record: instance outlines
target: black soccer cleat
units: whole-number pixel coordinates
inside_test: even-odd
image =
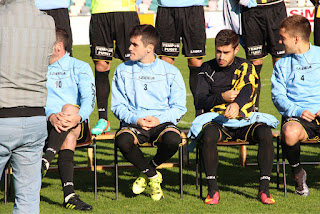
[[[72,196],[68,201],[69,202],[65,202],[64,201],[63,206],[68,209],[81,210],[85,211],[92,210],[92,206],[84,202],[80,199],[78,195],[77,196],[76,194]]]

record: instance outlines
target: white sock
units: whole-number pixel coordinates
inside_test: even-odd
[[[70,198],[74,195],[76,194],[74,193],[73,193],[69,194],[69,195],[65,197],[65,202],[67,203]]]
[[[45,162],[46,170],[50,169],[49,168],[50,163],[44,158],[42,158],[42,162],[43,160]]]
[[[154,176],[148,178],[151,179],[158,177],[158,174],[157,174]]]

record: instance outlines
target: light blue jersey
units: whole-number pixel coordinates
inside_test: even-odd
[[[45,108],[47,119],[51,114],[55,114],[62,111],[62,107],[66,104],[72,104],[80,106],[78,114],[82,118],[81,122],[88,119],[95,106],[95,83],[93,73],[88,63],[81,61],[69,56],[67,52],[63,57],[53,64],[49,65],[48,69],[47,78],[47,90],[48,88],[47,104]]]
[[[205,1],[203,0],[157,0],[159,6],[166,7],[181,7],[198,6],[203,6]]]
[[[49,10],[53,9],[68,8],[70,5],[70,0],[35,0],[35,3],[39,10]]]
[[[304,110],[308,110],[314,114],[320,110],[320,62],[319,58],[320,54],[320,47],[314,46],[310,44],[310,49],[306,52],[302,54],[288,54],[276,62],[271,79],[272,84],[271,93],[273,102],[281,115],[288,117],[295,116],[300,117]]]
[[[158,118],[160,123],[169,122],[177,124],[186,112],[186,91],[184,81],[181,74],[177,68],[170,64],[157,58],[153,63],[145,64],[138,61],[130,61],[122,63],[117,67],[113,77],[112,88],[111,109],[115,116],[122,122],[129,124],[135,124],[139,118],[143,118],[147,116],[153,116]]]

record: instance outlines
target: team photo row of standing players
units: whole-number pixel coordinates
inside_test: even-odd
[[[1,177],[9,161],[12,168],[15,197],[13,213],[40,213],[40,184],[56,155],[58,168],[63,192],[63,208],[79,210],[93,210],[92,206],[83,201],[75,192],[74,179],[74,152],[77,146],[93,136],[109,134],[108,108],[121,123],[115,134],[114,144],[122,154],[140,173],[132,185],[132,192],[137,195],[149,188],[151,199],[157,202],[165,197],[162,188],[163,177],[157,167],[171,159],[182,145],[181,131],[178,124],[187,111],[187,90],[181,73],[174,63],[180,52],[185,56],[189,70],[189,85],[194,104],[195,116],[188,132],[189,151],[197,144],[206,177],[208,193],[203,203],[211,205],[220,203],[217,168],[219,163],[217,146],[219,142],[244,141],[258,145],[257,159],[259,172],[258,199],[261,203],[270,205],[276,203],[269,190],[274,158],[273,131],[279,123],[275,116],[259,111],[259,98],[261,87],[260,73],[264,58],[270,53],[272,57],[273,71],[271,79],[271,97],[274,105],[282,117],[280,131],[283,152],[291,167],[296,194],[308,197],[307,174],[300,163],[300,141],[320,139],[320,90],[319,86],[320,76],[316,73],[320,68],[320,48],[310,43],[311,27],[309,21],[302,15],[287,16],[284,0],[252,0],[240,2],[226,1],[236,12],[230,17],[228,6],[224,8],[227,29],[220,30],[214,40],[215,47],[207,47],[216,53],[213,59],[203,62],[206,50],[206,36],[204,9],[204,0],[159,0],[155,25],[140,24],[135,0],[92,0],[89,32],[90,44],[90,55],[94,64],[94,72],[88,63],[74,58],[72,51],[72,37],[69,14],[70,0],[53,1],[41,0],[0,0],[0,74],[0,75],[0,165]],[[138,146],[148,142],[158,149],[150,161]],[[109,75],[113,57],[123,61],[115,70],[110,82]],[[98,120],[91,130],[89,118],[97,103]],[[246,59],[237,56],[241,44],[245,51]],[[111,92],[111,102],[109,106],[108,99]]]

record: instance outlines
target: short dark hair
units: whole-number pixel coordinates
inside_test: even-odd
[[[60,28],[56,28],[56,43],[61,42],[63,43],[65,50],[68,44],[69,37],[68,33],[64,30]]]
[[[215,42],[215,46],[218,47],[223,46],[227,46],[231,44],[234,49],[239,45],[239,37],[233,30],[227,29],[223,29],[216,35]]]
[[[280,25],[280,29],[284,28],[283,29],[291,36],[294,36],[294,33],[296,33],[305,41],[309,42],[309,40],[311,32],[311,27],[310,23],[306,17],[299,15],[294,15],[292,16],[287,17],[281,21]]]
[[[132,30],[130,33],[130,38],[136,36],[141,36],[141,41],[143,42],[144,46],[151,44],[155,47],[159,44],[160,40],[160,37],[158,31],[151,25],[136,25]]]

